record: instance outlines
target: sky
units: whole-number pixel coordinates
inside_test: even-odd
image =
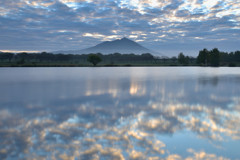
[[[0,51],[46,51],[69,50],[76,50],[91,47],[104,41],[109,41],[126,37],[137,42],[147,48],[158,52],[168,56],[175,56],[182,52],[186,55],[197,56],[199,51],[204,48],[211,49],[216,47],[223,51],[233,51],[240,50],[240,0],[10,0],[0,0]]]

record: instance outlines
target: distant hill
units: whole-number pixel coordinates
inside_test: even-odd
[[[97,53],[108,54],[113,53],[130,54],[128,53],[140,54],[145,53],[158,54],[159,56],[159,53],[157,53],[148,49],[137,43],[129,39],[124,37],[124,38],[116,40],[110,41],[106,41],[89,48],[80,50],[59,51],[53,52],[55,53],[74,54],[82,54]]]

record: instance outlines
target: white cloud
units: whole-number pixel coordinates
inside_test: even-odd
[[[0,40],[0,50],[54,50],[58,49],[62,50],[77,49],[81,46],[84,48],[95,45],[99,42],[107,40],[113,40],[127,35],[139,42],[149,44],[147,47],[154,50],[155,48],[163,51],[167,51],[173,48],[172,46],[174,42],[175,50],[180,50],[182,43],[186,44],[186,50],[196,50],[196,55],[198,51],[195,46],[199,46],[199,42],[203,45],[221,46],[222,42],[230,51],[238,49],[237,44],[230,42],[235,42],[239,40],[239,34],[237,30],[239,27],[240,1],[225,0],[202,1],[194,0],[166,0],[162,1],[156,0],[120,0],[114,1],[106,0],[102,1],[82,0],[61,0],[55,1],[49,0],[43,1],[37,0],[19,1],[19,0],[12,2],[5,0],[0,1],[0,20],[1,26],[0,35],[4,36],[6,40]],[[183,30],[187,32],[174,35],[173,30]],[[169,46],[163,49],[161,45]],[[227,37],[223,32],[228,31]],[[158,37],[164,34],[166,37]],[[210,32],[214,28],[215,32]],[[28,43],[30,45],[23,45]]]

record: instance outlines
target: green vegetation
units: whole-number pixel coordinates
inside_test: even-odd
[[[224,54],[225,53],[220,53],[220,51],[216,48],[213,49],[209,51],[206,49],[204,49],[200,51],[198,56],[197,59],[197,63],[199,64],[209,66],[207,65],[214,66],[219,66],[220,64],[220,54]]]
[[[186,56],[182,53],[179,53],[178,57],[158,57],[154,56],[149,53],[145,53],[140,55],[132,54],[124,54],[116,53],[112,54],[104,55],[100,53],[94,54],[83,54],[79,55],[67,54],[54,54],[45,52],[39,53],[19,53],[17,54],[0,52],[0,66],[3,67],[59,67],[63,67],[67,66],[71,67],[92,66],[92,65],[105,66],[216,66],[229,66],[231,67],[240,66],[240,51],[237,51],[229,53],[219,51],[217,48],[215,48],[211,50],[204,49],[200,51],[197,57]]]
[[[185,56],[182,52],[178,55],[178,60],[179,64],[184,65],[188,65],[190,60],[190,57],[189,56]]]
[[[103,60],[96,54],[90,54],[87,59],[87,61],[91,63],[95,66],[100,62]]]
[[[202,49],[204,50],[199,51],[199,54],[197,58],[197,64],[203,66],[228,66],[232,67],[236,66],[240,66],[240,51],[237,51],[228,53],[219,51],[217,48],[215,48],[209,51],[206,49]]]

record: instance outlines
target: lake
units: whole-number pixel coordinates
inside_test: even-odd
[[[81,68],[69,68],[0,68],[0,159],[84,159],[153,159],[239,159],[240,155],[240,68],[180,67],[127,67],[103,68],[99,67]]]

